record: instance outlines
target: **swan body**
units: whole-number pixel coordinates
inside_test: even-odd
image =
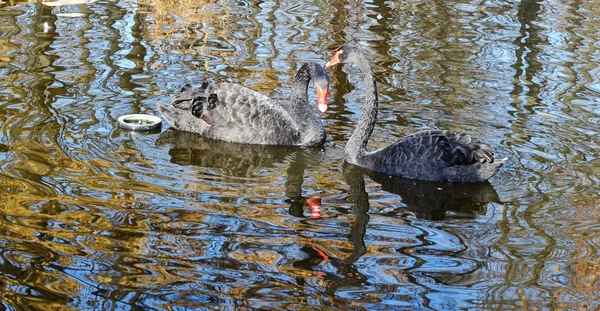
[[[296,75],[292,88],[292,104],[289,112],[280,105],[265,95],[240,85],[229,83],[211,84],[204,82],[200,88],[194,89],[189,85],[185,85],[179,94],[172,99],[171,105],[160,103],[157,108],[161,114],[172,127],[179,130],[197,133],[206,138],[239,143],[267,145],[285,145],[318,146],[323,144],[326,138],[323,124],[314,114],[308,103],[308,83],[313,80],[317,93],[319,110],[323,112],[327,111],[327,97],[329,81],[329,77],[323,67],[315,63],[307,63],[302,66]]]
[[[496,159],[490,146],[467,134],[440,130],[432,130],[419,132],[405,137],[384,148],[374,151],[368,151],[367,145],[375,124],[378,108],[376,83],[372,69],[367,58],[358,48],[346,45],[337,50],[334,56],[325,66],[329,68],[339,63],[354,63],[360,71],[363,78],[366,95],[361,117],[345,148],[346,161],[353,164],[381,173],[422,180],[460,182],[482,182],[494,176],[502,165],[506,162],[508,158]]]

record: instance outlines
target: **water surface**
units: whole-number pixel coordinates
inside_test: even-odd
[[[73,1],[65,5],[10,0],[0,3],[0,301],[3,309],[155,309],[216,308],[230,310],[247,308],[352,310],[403,309],[599,309],[600,252],[600,140],[599,7],[592,2],[568,1],[410,1],[257,2],[247,1]],[[116,119],[125,113],[156,113],[156,103],[169,100],[185,82],[197,85],[206,79],[244,84],[288,105],[292,77],[304,61],[326,62],[334,49],[347,42],[361,46],[373,63],[379,88],[381,112],[370,145],[377,148],[408,134],[428,128],[470,132],[494,147],[497,154],[511,159],[489,183],[471,185],[428,183],[389,177],[343,164],[343,147],[360,115],[364,95],[357,69],[346,66],[332,73],[330,109],[324,117],[329,139],[323,148],[292,148],[226,144],[171,130],[145,135],[119,130]],[[307,198],[321,196],[321,207],[309,206]]]

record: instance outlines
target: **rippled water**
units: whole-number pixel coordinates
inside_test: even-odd
[[[72,1],[67,6],[6,0],[0,4],[0,309],[126,309],[243,308],[352,310],[357,309],[600,309],[600,177],[600,51],[600,6],[586,1],[409,1],[256,2],[238,1]],[[489,183],[474,185],[425,183],[379,175],[342,163],[343,146],[359,117],[363,95],[357,70],[347,67],[332,73],[331,104],[325,119],[329,139],[323,148],[287,148],[226,144],[175,131],[144,135],[119,130],[116,119],[126,113],[154,113],[157,102],[166,101],[186,82],[198,85],[204,78],[240,83],[287,103],[292,76],[304,61],[325,62],[335,48],[346,42],[362,45],[375,67],[380,91],[380,116],[370,145],[377,148],[414,131],[433,128],[471,132],[492,145],[498,154],[511,159]],[[320,207],[306,203],[314,195],[322,198]]]

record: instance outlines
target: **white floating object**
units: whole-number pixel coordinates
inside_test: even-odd
[[[43,27],[44,33],[47,33],[52,27],[49,26],[48,22],[44,22]]]
[[[78,13],[74,12],[72,13],[60,13],[54,14],[58,17],[81,17],[85,15],[82,13]]]
[[[86,4],[90,4],[95,2],[97,0],[57,0],[59,1],[42,2],[43,5],[54,7],[63,5],[67,5]]]
[[[118,118],[119,127],[129,130],[138,131],[149,131],[160,130],[162,120],[158,117],[152,115],[142,114],[132,114],[128,115],[123,115]]]

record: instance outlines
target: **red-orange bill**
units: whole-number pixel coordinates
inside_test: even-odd
[[[328,87],[327,87],[323,89],[321,87],[317,86],[316,88],[317,92],[317,99],[318,107],[319,111],[323,112],[323,113],[327,111],[328,107],[327,101],[328,91]]]
[[[326,63],[326,68],[329,68],[340,63],[339,59],[339,55],[343,52],[341,51],[337,51],[331,59],[331,60]]]

